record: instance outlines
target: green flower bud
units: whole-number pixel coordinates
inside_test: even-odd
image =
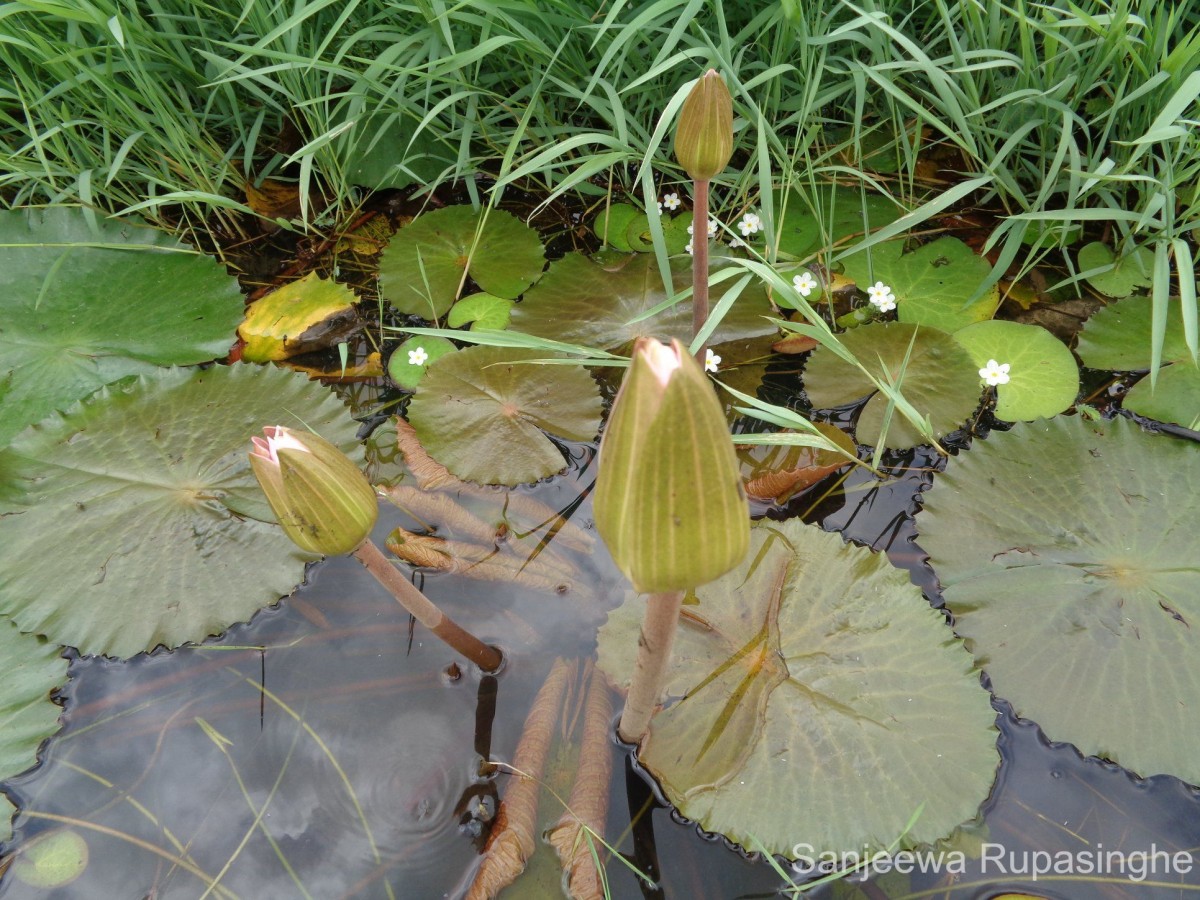
[[[339,555],[356,549],[368,536],[378,517],[378,502],[373,488],[355,464],[334,445],[313,433],[293,432],[281,426],[264,427],[265,437],[253,437],[250,463],[273,511],[288,537],[303,550],[324,555]]]
[[[724,413],[711,385],[698,363],[676,339],[668,346],[652,338],[640,338],[635,345],[632,362],[617,395],[601,444],[594,507],[596,525],[618,566],[639,592],[650,593],[684,590],[712,581],[741,562],[749,544],[749,512]]]
[[[732,99],[724,80],[715,70],[709,69],[697,82],[685,100],[679,118],[675,139],[675,154],[690,178],[696,181],[709,181],[728,165],[733,150]]]

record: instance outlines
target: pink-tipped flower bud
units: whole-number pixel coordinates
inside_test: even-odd
[[[378,517],[378,502],[373,488],[358,467],[338,448],[314,433],[291,431],[281,426],[264,427],[264,437],[252,437],[253,448],[249,456],[251,465],[273,511],[288,537],[303,550],[323,555],[339,555],[356,549],[369,535]]]

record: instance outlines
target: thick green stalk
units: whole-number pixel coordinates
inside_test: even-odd
[[[707,320],[709,308],[708,274],[709,264],[709,239],[708,232],[709,210],[709,180],[695,180],[693,194],[693,260],[692,264],[693,284],[693,339],[697,336]],[[702,347],[698,352],[703,364]]]
[[[445,643],[487,672],[494,672],[501,666],[502,656],[497,649],[486,644],[459,626],[410,583],[369,538],[353,552],[354,557],[380,582],[407,611]]]
[[[650,720],[657,706],[671,655],[683,598],[683,590],[649,594],[638,645],[638,651],[627,699],[618,727],[618,735],[624,742],[640,745],[648,730]]]

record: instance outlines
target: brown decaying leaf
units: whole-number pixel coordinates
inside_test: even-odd
[[[739,456],[744,463],[749,462],[752,468],[746,479],[746,493],[753,498],[784,503],[793,495],[802,491],[834,472],[850,464],[847,460],[835,453],[817,448],[783,445],[768,445],[741,449]],[[853,452],[854,445],[844,433],[832,426],[822,423],[816,427],[826,436]]]
[[[554,728],[567,686],[575,677],[578,663],[569,663],[559,658],[556,662],[534,701],[513,759],[512,768],[517,772],[509,783],[498,809],[479,868],[466,895],[466,900],[491,900],[520,875],[537,845],[537,809],[539,793],[538,779],[543,771],[554,736]]]
[[[568,892],[574,900],[602,900],[605,896],[602,879],[595,863],[585,829],[602,838],[607,814],[612,765],[612,748],[610,738],[612,711],[612,697],[607,681],[592,670],[589,675],[584,725],[576,777],[568,803],[569,808],[548,833],[548,840],[558,854],[567,877]]]
[[[299,184],[290,182],[284,182],[272,179],[264,179],[257,187],[251,182],[246,182],[245,189],[248,206],[257,214],[271,220],[282,218],[289,220],[299,217],[301,208],[300,201]]]
[[[546,525],[550,536],[567,548],[589,553],[594,547],[594,537],[550,507],[524,494],[483,487],[459,479],[430,457],[420,443],[415,431],[405,419],[397,418],[397,443],[419,487],[426,491],[453,489],[464,495],[486,499],[502,507],[506,517],[520,517],[527,526],[525,531],[537,531]]]
[[[389,501],[430,527],[435,525],[457,536],[485,543],[494,544],[501,538],[496,529],[461,506],[448,493],[435,493],[404,485],[396,485],[379,489]]]
[[[801,334],[791,334],[772,344],[771,348],[774,352],[788,355],[799,354],[815,349],[819,344],[815,339]]]

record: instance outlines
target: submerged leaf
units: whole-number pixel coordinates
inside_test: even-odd
[[[1072,741],[1084,754],[1106,756],[1144,776],[1165,772],[1199,784],[1200,702],[1200,562],[1194,553],[1200,526],[1200,452],[1194,443],[1145,434],[1124,418],[1104,422],[1098,434],[1082,420],[1061,418],[998,432],[951,460],[928,493],[918,519],[919,543],[929,553],[957,627],[989,674],[996,694],[1010,701],[1018,715],[1038,722],[1052,740]]]
[[[153,371],[155,366],[195,364],[227,355],[245,306],[237,283],[214,259],[195,252],[160,231],[120,220],[100,220],[93,232],[82,210],[59,208],[0,212],[0,447],[27,426],[122,377]]]
[[[792,520],[755,526],[747,561],[721,579],[699,589],[679,628],[665,688],[666,706],[654,718],[640,757],[684,816],[749,848],[756,839],[770,852],[789,856],[800,834],[819,851],[886,847],[899,837],[919,804],[925,807],[904,843],[934,842],[974,815],[987,794],[998,762],[993,711],[968,654],[904,573],[892,568],[883,556],[845,543],[839,537]],[[646,598],[631,596],[600,631],[599,666],[618,684],[632,669]]]
[[[87,653],[128,657],[161,644],[170,647],[219,633],[287,593],[302,580],[305,563],[315,558],[297,549],[276,524],[247,459],[248,439],[266,424],[303,423],[361,459],[352,422],[340,400],[306,377],[277,369],[242,365],[206,370],[165,370],[103,391],[18,436],[0,456],[0,495],[6,498],[0,514],[0,610],[22,628]],[[46,560],[53,560],[53,578],[47,578]]]
[[[427,452],[458,477],[482,483],[515,485],[535,481],[561,471],[567,463],[562,453],[544,432],[569,440],[592,440],[599,430],[601,403],[598,386],[583,368],[573,366],[536,364],[529,361],[548,358],[545,352],[476,345],[443,357],[431,364],[409,408],[409,419]]]
[[[743,473],[746,478],[746,492],[750,497],[782,503],[834,472],[850,464],[846,457],[826,449],[792,445],[755,445],[739,451],[739,456],[743,462]],[[856,454],[853,442],[840,428],[824,423],[817,423],[815,428],[851,455]]]

